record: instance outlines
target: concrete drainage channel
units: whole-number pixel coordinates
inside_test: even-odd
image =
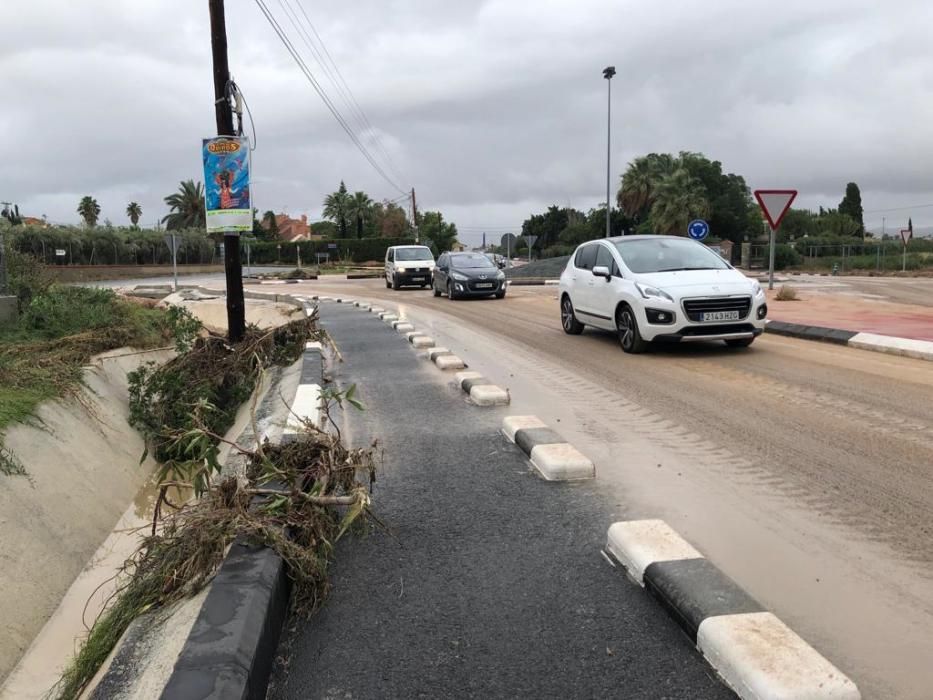
[[[644,589],[672,616],[721,678],[742,698],[758,700],[858,700],[861,696],[855,684],[816,650],[773,615],[660,519],[613,523],[609,529],[604,555],[613,566],[620,563],[629,577]],[[503,419],[502,433],[526,454],[537,473],[547,481],[572,481],[595,478],[595,464],[535,416],[509,416]],[[352,304],[392,325],[416,350],[427,350],[425,356],[442,371],[457,370],[455,381],[477,406],[501,406],[510,404],[509,392],[491,383],[477,372],[467,371],[464,361],[446,348],[436,347],[433,338],[415,330],[412,324],[387,309],[357,301]]]

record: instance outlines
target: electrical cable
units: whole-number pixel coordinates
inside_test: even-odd
[[[271,11],[266,5],[264,0],[254,0],[279,38],[305,76],[333,116],[362,154],[382,178],[401,194],[407,194],[385,171],[375,160],[371,153],[363,145],[313,74]]]
[[[329,61],[345,90],[362,121],[372,135],[377,147],[393,172],[399,180],[404,180],[374,127],[359,104],[324,42],[304,8],[302,0],[295,0],[313,34],[317,39],[324,54]]]

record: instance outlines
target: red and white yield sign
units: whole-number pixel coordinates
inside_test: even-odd
[[[772,230],[777,230],[781,222],[797,195],[797,190],[783,189],[761,189],[754,191],[754,195],[768,222]]]

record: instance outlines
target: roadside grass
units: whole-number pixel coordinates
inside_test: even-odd
[[[146,307],[119,297],[110,290],[53,285],[39,292],[23,307],[16,323],[0,325],[0,430],[16,423],[29,422],[41,402],[58,398],[78,397],[83,369],[95,354],[126,346],[144,349],[170,344],[174,334],[166,310]],[[23,472],[0,440],[0,473],[17,474]]]

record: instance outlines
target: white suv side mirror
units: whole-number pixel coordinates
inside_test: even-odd
[[[592,270],[592,275],[597,276],[604,277],[608,282],[611,278],[611,274],[609,268],[605,266],[595,266]]]

